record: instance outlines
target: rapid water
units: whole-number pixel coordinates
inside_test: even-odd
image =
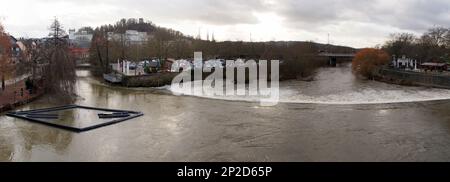
[[[350,64],[335,68],[322,68],[318,70],[315,80],[311,82],[298,81],[297,80],[280,82],[280,90],[279,102],[284,103],[324,104],[342,105],[357,104],[378,104],[399,103],[416,102],[431,101],[446,100],[450,99],[450,90],[420,87],[412,87],[388,84],[375,81],[357,79],[352,73]],[[176,95],[186,95],[214,99],[237,101],[245,101],[256,102],[263,97],[251,96],[216,96],[213,89],[204,89],[203,93],[201,88],[194,88],[198,92],[192,92],[188,89],[181,89],[171,86],[166,88]]]

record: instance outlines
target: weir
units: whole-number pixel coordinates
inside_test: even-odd
[[[386,83],[375,81],[363,81],[359,80],[353,75],[349,64],[348,66],[334,68],[334,67],[323,68],[319,69],[314,81],[310,82],[296,81],[290,81],[280,82],[279,103],[307,104],[343,105],[387,104],[431,101],[446,100],[450,99],[450,90],[444,89],[437,89],[421,87],[411,87]],[[175,87],[167,87],[171,92],[180,95],[186,95],[204,98],[234,101],[257,102],[262,98],[255,96],[224,96],[214,95],[214,89],[199,90],[199,93],[204,92],[205,94],[192,94],[191,90],[179,89]],[[246,89],[239,92],[246,92],[248,88],[243,88]]]

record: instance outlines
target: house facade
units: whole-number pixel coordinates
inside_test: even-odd
[[[89,48],[93,37],[93,34],[88,32],[89,31],[84,30],[76,32],[76,30],[75,29],[71,29],[70,31],[69,29],[69,37],[70,43],[76,47],[81,48]]]
[[[400,58],[395,58],[395,55],[392,64],[395,68],[400,69],[404,69],[417,70],[418,68],[418,64],[417,60],[409,58],[408,58],[405,56],[404,56]]]
[[[12,62],[14,63],[18,63],[16,62],[20,61],[21,57],[22,50],[21,47],[24,47],[23,44],[14,37],[12,36],[8,36],[10,37],[11,53]]]
[[[70,47],[69,45],[69,50],[71,54],[75,59],[77,61],[84,61],[88,60],[89,56],[89,51],[93,37],[93,34],[85,30],[78,31],[78,32],[74,29],[70,29],[69,32],[69,41]]]
[[[125,33],[121,34],[121,33],[108,32],[108,38],[109,40],[118,41],[124,41],[126,44],[131,45],[141,45],[145,43],[149,38],[153,38],[150,36],[149,36],[147,32],[140,32],[136,30],[126,30]]]

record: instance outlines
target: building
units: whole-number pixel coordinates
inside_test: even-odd
[[[429,62],[421,64],[421,68],[426,71],[436,71],[440,72],[447,71],[448,69],[448,65],[445,63],[434,63]]]
[[[405,69],[416,70],[418,69],[418,65],[417,60],[411,59],[404,56],[401,58],[395,58],[395,55],[392,63],[394,67],[394,68],[401,69]]]
[[[21,57],[22,50],[21,47],[22,46],[24,45],[14,37],[13,36],[9,36],[10,39],[11,51],[12,62],[15,63],[19,61],[20,61]]]
[[[121,33],[108,32],[108,39],[110,40],[119,41],[123,41],[127,43],[125,44],[132,45],[141,45],[145,43],[149,38],[152,38],[152,36],[150,36],[146,33],[148,32],[140,32],[136,30],[126,30],[125,33],[121,34]]]
[[[72,45],[79,48],[88,48],[90,47],[93,36],[93,33],[89,32],[85,30],[78,31],[78,32],[74,29],[70,29],[69,32],[69,38],[71,45]]]
[[[89,57],[89,48],[70,47],[69,50],[69,51],[72,57],[73,56],[76,60],[77,61],[87,61]]]
[[[162,69],[163,72],[175,72],[175,70],[172,70],[172,66],[176,60],[174,59],[169,59],[171,58],[167,59],[163,62]]]
[[[11,36],[8,36],[10,37],[10,41],[11,49],[12,56],[18,56],[20,53],[20,48],[17,43],[18,41],[15,37]]]
[[[84,61],[88,60],[89,56],[89,48],[90,48],[93,37],[93,33],[86,30],[79,30],[78,32],[74,29],[70,29],[69,32],[69,50],[71,54],[76,60],[77,61]]]

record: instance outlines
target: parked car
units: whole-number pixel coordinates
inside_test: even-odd
[[[137,64],[135,63],[130,63],[129,69],[131,70],[135,70],[137,68]]]
[[[145,67],[149,65],[150,63],[150,61],[146,60],[142,61],[137,65],[140,67]]]

